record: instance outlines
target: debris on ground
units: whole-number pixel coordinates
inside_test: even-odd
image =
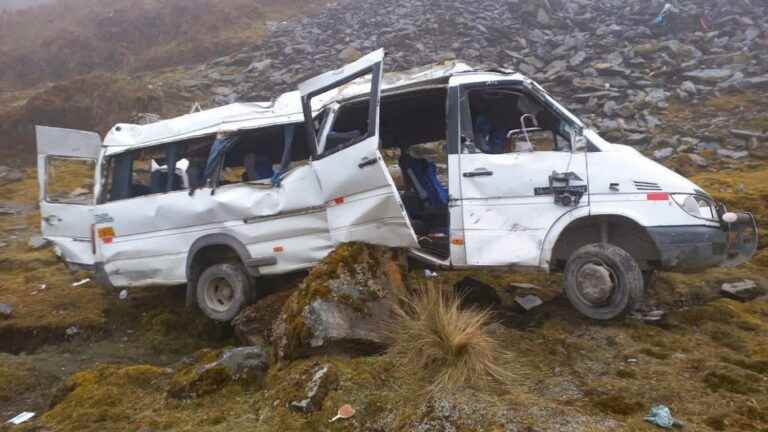
[[[35,413],[31,412],[23,412],[18,415],[7,421],[7,423],[13,424],[14,425],[18,425],[23,423],[31,419],[35,416]]]
[[[78,326],[71,326],[65,330],[65,335],[68,337],[72,337],[80,333],[80,330]]]
[[[683,423],[673,418],[671,411],[666,405],[656,405],[651,408],[649,415],[645,417],[646,421],[662,428],[669,429],[673,427],[684,427]]]
[[[128,291],[124,289],[120,291],[119,296],[118,296],[120,300],[126,300],[128,297]]]
[[[330,422],[334,422],[340,419],[346,419],[350,418],[355,415],[356,411],[351,405],[345,404],[340,407],[338,411],[336,416],[331,419]]]
[[[86,279],[81,280],[72,284],[71,286],[74,287],[78,287],[86,284],[92,280],[90,278],[86,278]]]
[[[653,310],[647,310],[649,311],[639,310],[633,311],[630,316],[635,319],[641,320],[647,322],[658,322],[662,320],[665,315],[665,310],[655,309]]]
[[[311,381],[307,384],[304,398],[298,401],[292,401],[289,406],[293,410],[298,412],[307,413],[313,412],[321,409],[323,402],[329,393],[337,388],[339,384],[339,378],[335,367],[331,364],[325,364],[315,368],[312,373]]]
[[[518,296],[514,298],[517,304],[527,311],[529,311],[543,304],[543,301],[538,296],[534,295],[526,295],[522,296]]]
[[[721,287],[721,294],[725,297],[741,301],[747,301],[755,299],[760,293],[757,284],[751,280],[745,280],[741,281],[729,283],[724,283]]]

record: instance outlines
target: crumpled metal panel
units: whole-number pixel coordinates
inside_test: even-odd
[[[187,253],[195,240],[205,235],[219,233],[230,235],[245,244],[252,256],[278,256],[278,265],[263,269],[263,273],[278,273],[308,266],[322,259],[332,248],[319,184],[310,165],[298,167],[287,174],[279,188],[263,185],[245,183],[222,186],[212,196],[210,188],[199,189],[192,196],[186,191],[158,194],[104,204],[97,207],[98,228],[112,227],[115,237],[106,241],[98,239],[99,258],[114,286],[163,285],[185,283]]]

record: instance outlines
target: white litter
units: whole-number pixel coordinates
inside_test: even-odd
[[[522,307],[527,311],[529,311],[543,304],[543,302],[538,296],[532,295],[526,295],[524,296],[519,296],[515,297],[515,301]]]
[[[430,271],[432,270],[426,269],[425,268],[424,273],[425,277],[429,278],[433,278],[438,277],[438,274],[435,272]]]
[[[87,278],[72,284],[72,287],[78,287],[83,285],[89,282],[90,282],[90,278]]]
[[[6,422],[16,425],[18,425],[27,421],[34,417],[36,414],[32,412],[22,412],[16,416]]]
[[[128,296],[128,291],[126,290],[122,290],[119,294],[119,299],[122,300],[126,300]]]

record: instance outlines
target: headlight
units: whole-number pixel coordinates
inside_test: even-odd
[[[716,220],[718,219],[718,214],[715,208],[715,204],[709,199],[701,195],[681,194],[671,194],[673,200],[685,211],[692,216],[705,219]]]

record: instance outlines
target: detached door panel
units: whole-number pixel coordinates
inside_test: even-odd
[[[314,143],[320,154],[311,164],[320,182],[322,197],[325,202],[331,239],[335,244],[356,241],[395,247],[416,247],[418,243],[395,185],[379,151],[379,115],[380,89],[384,51],[376,51],[347,66],[312,79],[300,85],[309,140]],[[367,121],[359,136],[347,138],[346,142],[329,149],[327,135],[322,138],[327,141],[319,143],[313,122],[313,97],[320,104],[315,110],[337,101],[341,97],[345,85],[370,86],[370,95],[367,101]],[[330,111],[327,121],[334,122],[339,118],[335,111]],[[368,85],[365,76],[371,76]]]
[[[101,148],[101,140],[97,133],[37,126],[36,130],[38,155],[38,178],[40,198],[41,228],[42,235],[53,243],[64,260],[73,264],[89,266],[95,263],[92,240],[96,164]]]

